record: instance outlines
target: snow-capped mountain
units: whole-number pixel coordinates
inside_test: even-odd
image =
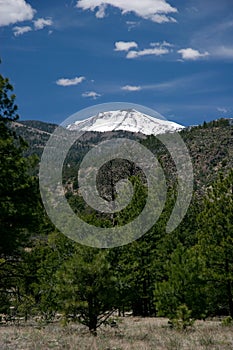
[[[183,129],[184,127],[174,122],[156,118],[150,116],[133,109],[126,110],[120,110],[104,112],[99,113],[96,115],[84,120],[76,122],[67,126],[67,129],[72,130],[91,131],[106,132],[108,131],[123,130],[136,133],[142,133],[146,135],[155,134],[153,135],[162,134],[168,132],[174,132]]]

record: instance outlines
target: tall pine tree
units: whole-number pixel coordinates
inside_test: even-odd
[[[204,203],[204,209],[198,217],[198,248],[201,256],[205,263],[205,277],[208,290],[209,308],[211,313],[229,313],[233,318],[233,170],[226,177],[220,176],[219,178],[209,190]]]
[[[6,309],[7,305],[6,301],[11,299],[11,295],[16,291],[18,271],[16,273],[16,267],[23,249],[28,242],[29,233],[31,229],[34,229],[36,208],[38,204],[37,184],[34,177],[30,176],[28,171],[32,164],[32,159],[27,159],[23,157],[23,151],[25,150],[26,144],[23,139],[16,137],[16,135],[12,130],[11,124],[18,119],[17,108],[15,101],[15,95],[12,94],[13,88],[8,79],[0,75],[0,308]]]

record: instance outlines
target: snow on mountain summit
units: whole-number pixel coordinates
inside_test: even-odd
[[[120,110],[104,112],[101,112],[96,115],[84,120],[76,122],[67,126],[67,129],[71,130],[92,131],[104,132],[111,131],[122,130],[137,133],[142,133],[146,135],[155,134],[153,135],[162,134],[168,132],[174,132],[183,129],[184,127],[174,122],[156,118],[150,116],[133,109],[126,110]]]

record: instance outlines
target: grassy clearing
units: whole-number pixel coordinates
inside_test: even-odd
[[[46,350],[50,349],[75,350],[176,350],[233,350],[233,327],[224,327],[217,321],[196,322],[194,328],[185,332],[181,332],[173,330],[167,327],[167,319],[161,318],[138,318],[137,317],[117,318],[118,328],[112,328],[106,325],[99,329],[97,337],[91,336],[85,327],[79,325],[73,324],[65,326],[55,323],[44,326],[37,326],[28,324],[14,325],[4,325],[0,326],[0,350]]]

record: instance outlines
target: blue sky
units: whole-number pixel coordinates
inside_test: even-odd
[[[156,110],[168,119],[184,125],[198,124],[221,117],[233,117],[233,0],[70,0],[37,1],[33,0],[0,0],[0,41],[1,73],[9,77],[15,88],[21,119],[32,119],[60,123],[69,116],[82,109],[96,104],[119,101],[140,104]]]

